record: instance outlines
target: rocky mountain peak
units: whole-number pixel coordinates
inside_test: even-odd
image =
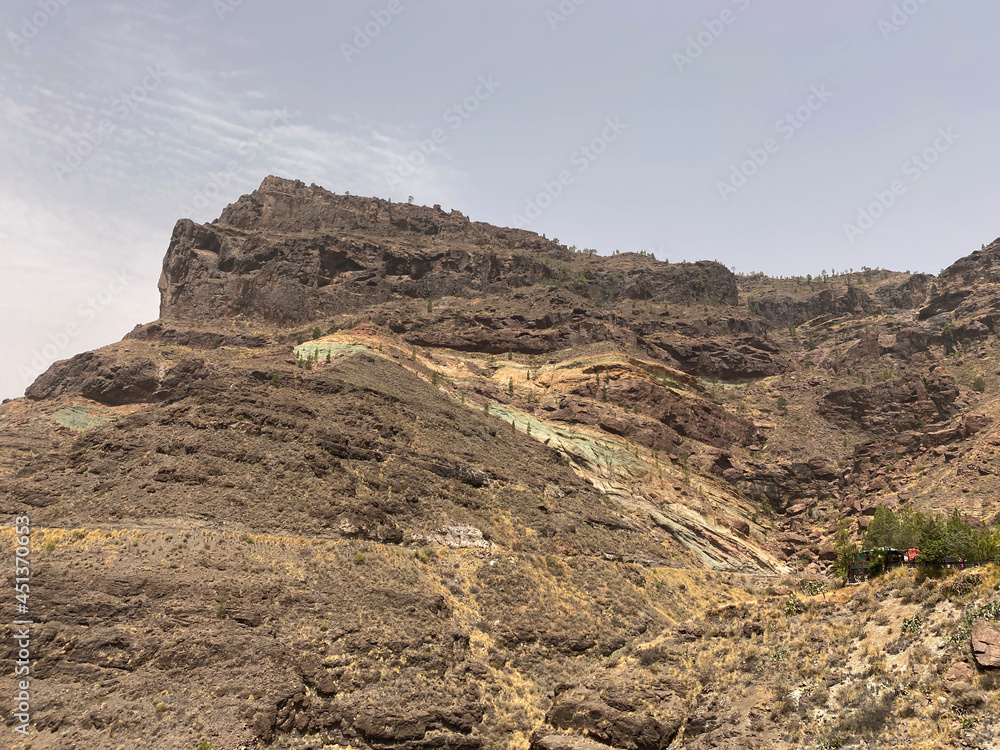
[[[334,194],[317,186],[271,176],[264,180],[259,189],[228,206],[218,220],[203,225],[184,218],[175,226],[160,277],[161,318],[189,320],[241,317],[271,324],[301,324],[335,314],[367,310],[399,296],[427,299],[485,294],[539,284],[570,288],[580,297],[606,300],[663,298],[668,301],[734,304],[738,298],[735,276],[721,264],[712,262],[672,265],[643,254],[628,253],[608,259],[580,253],[532,232],[473,222],[458,211],[396,203],[383,199]]]

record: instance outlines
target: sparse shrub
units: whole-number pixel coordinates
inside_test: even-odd
[[[978,688],[985,691],[1000,690],[1000,672],[991,671],[975,676],[973,684]]]
[[[545,556],[546,567],[551,574],[557,577],[563,577],[566,573],[566,565],[557,556],[549,554]]]
[[[839,733],[860,734],[872,736],[879,734],[892,714],[893,695],[887,693],[881,696],[865,695],[856,709],[841,717],[838,725]]]
[[[312,330],[312,339],[317,340],[323,335],[319,326],[315,326]]]
[[[958,713],[962,713],[980,707],[986,700],[986,695],[980,690],[975,688],[970,685],[956,684],[951,689],[952,704]]]
[[[297,337],[297,344],[301,346],[304,342],[304,336],[300,333]]]
[[[790,617],[801,613],[804,609],[803,605],[796,595],[793,593],[788,596],[785,602],[783,609],[785,615]]]
[[[365,555],[361,552],[357,552],[353,558],[353,563],[358,566],[365,564],[366,559]]]
[[[923,622],[922,614],[918,613],[913,616],[904,620],[901,627],[901,633],[905,635],[919,635]]]
[[[255,539],[252,535],[248,533],[242,539],[243,542],[249,545],[255,544]]]
[[[965,575],[951,585],[948,590],[949,597],[964,597],[974,593],[977,588],[982,584],[983,579],[981,573],[970,573]]]
[[[826,583],[824,581],[814,580],[806,581],[802,586],[802,593],[807,596],[813,596],[824,593],[828,590]]]
[[[271,385],[276,388],[281,386],[281,379],[280,374],[276,373],[272,376]]]
[[[833,570],[834,574],[846,580],[849,574],[850,568],[850,564],[854,559],[857,553],[857,547],[851,540],[847,519],[839,519],[835,539],[836,559],[833,566]]]
[[[811,696],[811,700],[816,707],[824,707],[829,703],[830,697],[830,691],[823,683],[813,689]]]
[[[635,651],[635,654],[642,666],[647,667],[653,664],[665,660],[666,654],[662,646],[655,646],[648,648]]]
[[[196,750],[212,750],[213,747],[211,743],[207,741],[203,741],[198,745]]]
[[[980,393],[984,393],[986,388],[986,383],[984,378],[982,375],[978,375],[973,382],[973,389]]]
[[[965,615],[961,620],[951,640],[958,645],[964,645],[970,636],[973,622],[977,619],[981,619],[989,621],[995,621],[1000,620],[1000,601],[996,601],[979,607]]]
[[[222,344],[222,337],[217,335],[214,340],[213,343],[213,348],[216,349],[220,348]]]
[[[54,541],[50,540],[45,545],[45,550],[49,552],[53,551],[56,547],[56,545]]]
[[[787,413],[787,409],[788,405],[787,401],[784,396],[778,396],[776,403],[777,408],[783,413]]]

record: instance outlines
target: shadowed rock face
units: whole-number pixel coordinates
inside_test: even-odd
[[[209,320],[219,317],[247,317],[282,325],[303,324],[325,316],[357,311],[391,301],[396,296],[425,299],[495,293],[539,283],[564,284],[585,298],[736,303],[737,291],[734,275],[718,263],[670,265],[647,258],[594,259],[584,265],[567,248],[530,232],[474,223],[457,211],[397,204],[378,199],[335,195],[317,187],[269,176],[258,190],[225,209],[220,219],[206,226],[182,219],[174,229],[159,281],[162,319]]]

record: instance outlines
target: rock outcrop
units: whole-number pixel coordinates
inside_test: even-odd
[[[973,655],[978,665],[985,668],[1000,668],[1000,630],[995,624],[978,618],[973,623],[971,631],[971,643]]]
[[[871,270],[817,279],[736,276],[718,262],[666,263],[641,252],[598,256],[523,230],[482,225],[455,211],[330,193],[314,185],[271,177],[209,224],[178,221],[163,264],[160,320],[137,327],[121,342],[56,363],[18,399],[0,405],[0,492],[11,520],[30,515],[34,737],[22,744],[40,750],[113,750],[121,745],[428,750],[659,750],[757,746],[790,750],[807,742],[902,746],[930,717],[956,743],[989,748],[1000,707],[984,669],[1000,667],[1000,635],[994,622],[979,618],[971,627],[972,660],[948,634],[963,612],[994,595],[995,576],[980,568],[953,584],[895,574],[861,586],[832,590],[839,530],[857,541],[880,507],[968,515],[977,528],[995,523],[1000,507],[1000,424],[995,419],[1000,354],[1000,241],[954,264],[940,277]],[[0,693],[14,695],[15,631],[0,623]]]

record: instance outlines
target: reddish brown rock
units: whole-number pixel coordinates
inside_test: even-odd
[[[967,662],[955,662],[943,678],[946,687],[950,692],[958,683],[971,683],[972,679],[975,675],[975,671]]]
[[[981,667],[992,668],[1000,668],[1000,630],[993,624],[980,619],[974,622],[971,633],[971,642],[974,658]]]

